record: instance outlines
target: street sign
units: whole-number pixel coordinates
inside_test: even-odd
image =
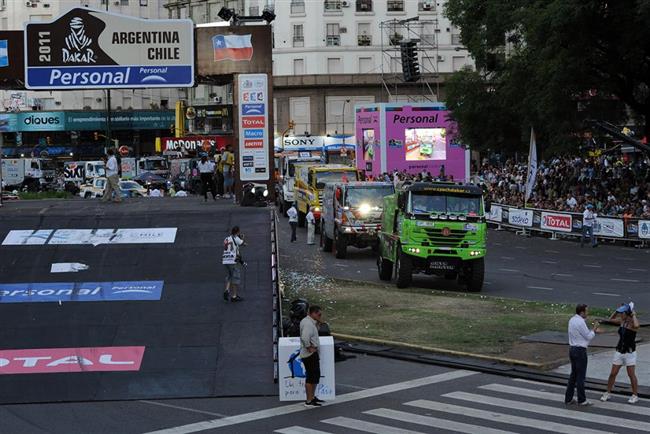
[[[191,20],[156,20],[142,19],[86,8],[75,8],[51,22],[25,23],[25,86],[29,89],[58,89],[191,87],[194,83],[194,48],[193,25]]]

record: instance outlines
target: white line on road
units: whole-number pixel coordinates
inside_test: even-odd
[[[321,422],[353,430],[378,434],[423,434],[422,432],[407,430],[400,428],[349,418],[345,417],[336,417],[330,419],[322,420]]]
[[[293,426],[291,427],[285,428],[273,431],[276,433],[283,434],[329,434],[328,432],[311,429],[297,426]]]
[[[629,258],[622,257],[618,258],[619,260],[630,261],[635,261],[638,259],[634,258]]]
[[[553,264],[551,265],[558,264],[558,261],[555,261],[545,260],[541,262],[547,264]]]
[[[301,403],[298,403],[231,416],[219,419],[209,420],[152,432],[148,434],[187,434],[260,420],[310,410]],[[415,388],[466,377],[478,374],[475,372],[460,370],[455,370],[440,374],[363,390],[342,395],[337,397],[336,401],[328,405],[328,407],[340,404],[378,396]]]
[[[614,278],[609,279],[612,281],[622,282],[633,283],[639,283],[640,281],[636,279],[630,279]]]
[[[389,409],[383,408],[376,409],[363,412],[370,415],[387,418],[393,420],[432,427],[436,427],[437,430],[442,430],[466,433],[471,434],[475,433],[498,434],[509,433],[505,431],[459,422],[427,416]]]
[[[604,434],[606,431],[598,431],[591,429],[587,429],[555,422],[500,413],[467,407],[424,400],[411,401],[404,405],[430,410],[443,412],[502,423],[533,428],[541,430],[556,432],[566,434],[587,434],[592,433]],[[480,430],[475,432],[482,432]]]
[[[578,254],[578,256],[583,257],[594,257],[594,255],[592,254]]]
[[[550,287],[534,286],[527,286],[527,288],[531,289],[535,289],[551,291],[555,289]]]
[[[551,253],[558,254],[561,252],[554,250],[545,250],[546,253]]]
[[[630,271],[641,272],[645,272],[649,271],[647,269],[633,268],[629,268],[626,270]]]
[[[504,268],[500,268],[499,271],[508,272],[519,272],[519,270],[513,269]]]
[[[341,267],[346,267],[346,268],[350,266],[346,264],[335,263],[334,266]]]
[[[499,258],[506,260],[513,260],[516,258],[512,257],[506,256],[502,256]]]
[[[174,405],[158,402],[146,400],[141,400],[138,402],[164,407],[171,408],[184,411],[195,413],[202,414],[219,417],[229,417],[223,414],[212,412]]]
[[[618,294],[610,293],[598,292],[594,292],[593,295],[607,296],[616,297],[620,297],[620,295]]]
[[[553,273],[552,276],[567,277],[573,277],[573,274],[556,273]]]
[[[520,246],[516,246],[515,249],[522,250],[526,250],[527,248],[528,247]]]
[[[602,266],[601,265],[587,264],[583,264],[584,267],[591,268],[602,268]]]

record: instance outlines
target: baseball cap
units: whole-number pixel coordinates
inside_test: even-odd
[[[587,204],[586,208],[591,209],[593,209],[593,205],[591,204]]]
[[[616,312],[619,313],[627,313],[632,311],[634,307],[634,303],[632,302],[621,305],[618,309],[617,307]]]

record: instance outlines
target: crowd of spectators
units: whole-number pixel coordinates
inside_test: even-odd
[[[539,162],[535,188],[526,206],[535,208],[562,211],[582,212],[587,204],[592,204],[599,215],[650,218],[650,165],[643,159],[626,159],[620,156],[607,155],[595,158],[565,157]],[[517,163],[510,160],[500,165],[493,165],[485,161],[477,173],[478,179],[488,186],[489,194],[493,202],[523,207],[524,203],[527,163]]]

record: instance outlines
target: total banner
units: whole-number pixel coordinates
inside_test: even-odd
[[[268,74],[239,74],[238,79],[239,103],[239,172],[241,181],[267,181],[270,177],[269,155],[268,110],[269,105],[268,96]],[[252,107],[256,110],[251,111]]]
[[[279,370],[279,393],[281,401],[305,401],[305,368],[299,355],[300,351],[300,338],[296,337],[280,338],[278,350]],[[335,394],[334,337],[319,337],[319,352],[321,377],[315,394],[320,398],[326,401],[334,400]]]
[[[594,227],[594,235],[606,236],[608,237],[623,238],[625,235],[624,221],[622,219],[608,218],[597,217]]]
[[[170,19],[162,20],[136,18],[88,8],[74,8],[63,15],[49,22],[29,22],[25,24],[25,88],[47,90],[56,89],[184,87],[192,87],[194,83],[194,26],[191,20]]]
[[[533,227],[533,210],[509,209],[508,223],[516,226],[527,227]]]
[[[542,212],[541,215],[540,225],[541,229],[546,230],[564,232],[572,232],[572,216],[569,214],[563,214],[547,212]]]

